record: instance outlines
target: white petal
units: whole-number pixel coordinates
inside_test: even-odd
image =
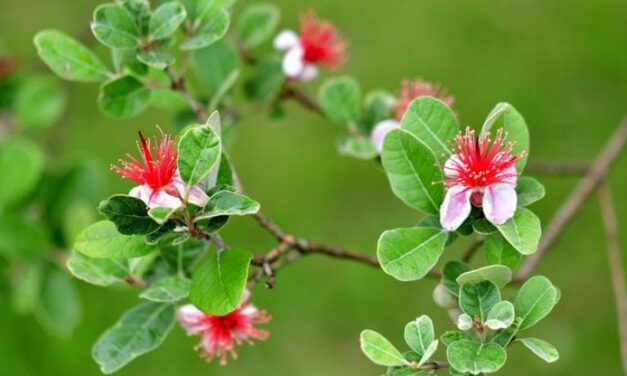
[[[388,119],[379,122],[375,126],[371,133],[371,142],[374,146],[376,150],[380,153],[382,152],[383,145],[385,137],[392,129],[400,128],[400,123],[393,119]]]
[[[132,189],[129,193],[129,196],[135,197],[141,200],[147,205],[149,204],[150,198],[153,192],[153,190],[147,185],[140,185],[142,186],[137,186]]]
[[[282,65],[283,71],[286,76],[290,78],[299,78],[303,72],[305,65],[303,59],[304,51],[299,47],[291,49],[285,54]]]
[[[306,64],[301,74],[300,78],[304,81],[308,81],[312,80],[317,77],[317,76],[319,72],[317,67],[313,64]]]
[[[443,228],[448,231],[454,231],[462,224],[471,212],[471,208],[470,197],[473,191],[463,186],[452,186],[447,191],[440,210],[440,222]]]
[[[485,188],[482,204],[484,215],[492,224],[499,225],[503,224],[513,216],[515,212],[517,203],[517,197],[514,185],[505,183],[500,183],[489,186]]]
[[[274,48],[280,51],[286,51],[292,48],[297,47],[300,43],[299,37],[294,31],[290,30],[284,30],[275,37],[273,42]]]
[[[198,184],[190,188],[188,196],[187,201],[199,207],[203,207],[208,203],[209,198],[202,188]],[[181,178],[178,170],[173,178],[172,183],[175,187],[179,193],[180,197],[185,197],[187,188],[187,184]]]
[[[158,207],[176,209],[182,207],[182,202],[179,197],[172,195],[168,193],[163,189],[157,191],[154,191],[152,194],[149,201],[148,206],[150,208]]]
[[[516,168],[513,166],[504,170],[500,175],[505,177],[502,181],[509,183],[514,186],[516,185],[518,174]]]
[[[178,308],[176,315],[178,320],[183,328],[187,331],[188,335],[194,335],[202,333],[207,327],[203,322],[203,318],[206,317],[204,313],[191,304],[187,304]]]
[[[463,165],[460,158],[459,158],[458,154],[454,154],[446,161],[443,169],[444,175],[448,178],[457,178],[459,175],[459,168]]]

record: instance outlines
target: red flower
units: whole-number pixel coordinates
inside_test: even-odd
[[[130,154],[127,154],[128,161],[119,159],[120,166],[112,165],[112,169],[124,178],[134,181],[138,186],[132,189],[128,194],[144,201],[148,207],[180,208],[183,204],[182,198],[187,196],[187,200],[192,204],[202,207],[207,203],[208,197],[200,187],[196,186],[188,187],[180,177],[177,168],[177,154],[174,139],[169,135],[161,131],[161,142],[155,137],[155,146],[151,149],[150,141],[145,138],[143,134],[139,131],[140,143],[136,144],[141,157],[141,161]]]
[[[457,229],[470,214],[471,204],[477,207],[482,207],[486,217],[491,223],[499,225],[504,223],[513,216],[516,209],[517,199],[515,188],[518,175],[514,164],[525,154],[512,155],[513,143],[505,143],[502,128],[497,131],[495,139],[491,140],[488,136],[477,138],[473,130],[467,129],[464,134],[460,133],[455,138],[456,144],[453,148],[453,155],[448,159],[443,167],[445,178],[444,183],[448,189],[440,213],[440,220],[443,227],[450,231]]]
[[[413,100],[419,97],[428,96],[438,98],[448,106],[452,106],[454,102],[454,97],[446,95],[439,85],[418,79],[414,81],[404,80],[401,84],[401,89],[395,111],[395,119],[400,120]]]
[[[318,72],[318,65],[324,66],[331,69],[337,69],[345,60],[346,43],[340,36],[336,28],[332,23],[317,19],[313,11],[309,11],[301,17],[301,23],[300,36],[290,30],[285,30],[278,34],[274,41],[274,45],[277,50],[286,52],[283,62],[283,69],[286,76],[293,79],[309,80],[315,78]]]
[[[237,359],[235,345],[241,345],[244,341],[253,346],[253,340],[266,340],[269,335],[268,331],[256,328],[254,325],[268,323],[272,319],[265,311],[259,310],[248,302],[251,293],[247,291],[239,307],[230,313],[224,316],[207,315],[190,304],[180,307],[177,312],[177,317],[182,327],[187,331],[188,335],[198,335],[202,337],[200,342],[195,348],[196,350],[203,349],[201,357],[209,361],[218,356],[221,365],[225,365],[227,361],[227,354],[231,354],[232,358]]]

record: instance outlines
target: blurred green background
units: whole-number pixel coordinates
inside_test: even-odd
[[[350,41],[350,60],[343,70],[357,77],[365,90],[379,87],[396,91],[401,79],[419,76],[443,84],[456,98],[455,106],[464,125],[478,126],[495,103],[508,100],[527,118],[532,138],[531,159],[590,160],[601,148],[627,110],[627,4],[624,0],[514,1],[390,0],[379,2],[320,0],[312,2],[281,0],[282,26],[295,28],[300,12],[313,7],[320,16],[335,21]],[[374,375],[382,373],[359,352],[358,335],[363,328],[377,329],[400,345],[404,324],[421,313],[433,316],[438,333],[452,327],[448,317],[431,302],[432,280],[403,284],[370,267],[310,256],[279,273],[276,290],[256,289],[254,302],[274,315],[269,342],[239,349],[240,359],[223,368],[216,363],[206,364],[191,350],[198,338],[189,338],[177,327],[162,347],[125,367],[119,375],[155,374],[160,375]],[[340,128],[292,104],[282,122],[271,122],[264,116],[250,117],[238,127],[232,155],[248,194],[260,201],[265,212],[291,232],[323,242],[333,243],[373,253],[378,235],[386,229],[414,224],[419,217],[391,194],[384,174],[375,164],[338,156],[334,150]],[[589,200],[538,269],[562,289],[562,300],[553,313],[529,333],[554,343],[562,353],[559,362],[549,366],[521,346],[514,346],[502,375],[621,375],[617,326],[600,217],[596,200]],[[100,373],[90,356],[91,346],[100,333],[137,301],[136,291],[126,288],[103,289],[80,283],[84,303],[83,320],[70,340],[51,339],[33,320],[12,314],[4,298],[0,303],[0,373],[15,375],[96,375]],[[155,123],[169,128],[169,115],[155,111],[126,122],[103,117],[96,107],[97,85],[64,84],[69,94],[69,114],[55,131],[53,163],[61,165],[74,158],[98,158],[104,168],[133,147],[137,128],[153,133]],[[45,72],[31,42],[34,33],[44,28],[57,28],[74,36],[85,34],[96,1],[56,0],[0,0],[0,39],[21,64]],[[249,219],[234,220],[224,233],[228,241],[260,253],[272,247],[272,239]],[[540,177],[549,194],[534,208],[545,224],[578,180]],[[624,155],[613,168],[610,178],[622,230],[627,222],[627,161]],[[110,193],[128,190],[129,185],[110,172],[106,189]],[[446,257],[458,256],[464,244],[458,244]],[[621,231],[623,250],[627,244],[627,231]],[[238,1],[236,11],[252,1]]]

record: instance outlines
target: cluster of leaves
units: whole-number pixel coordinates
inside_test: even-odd
[[[11,307],[20,314],[33,316],[48,333],[61,337],[69,337],[81,318],[81,300],[74,282],[63,269],[65,255],[81,228],[93,221],[92,208],[101,193],[102,181],[101,168],[93,163],[85,162],[54,167],[49,161],[48,152],[43,146],[45,140],[52,135],[50,131],[63,114],[66,101],[65,93],[53,78],[24,72],[16,66],[0,78],[0,172],[2,179],[0,191],[0,295],[8,295]]]
[[[483,236],[486,266],[473,270],[465,263],[454,261],[444,264],[442,282],[434,289],[435,302],[450,311],[460,330],[443,333],[439,340],[447,347],[446,355],[451,375],[494,373],[505,365],[507,346],[519,341],[549,363],[558,359],[558,353],[554,347],[539,338],[519,338],[522,331],[534,325],[550,312],[559,299],[559,290],[545,277],[534,277],[525,282],[512,301],[502,300],[501,290],[512,281],[512,275],[525,255],[533,254],[537,249],[541,233],[540,220],[526,207],[544,197],[544,188],[536,179],[520,176],[517,187],[518,207],[513,217],[502,225],[494,226],[484,218],[481,210],[475,208],[464,224],[454,233],[442,230],[437,217],[444,195],[443,184],[432,184],[443,180],[441,165],[450,157],[451,151],[446,146],[459,130],[456,116],[445,104],[434,98],[427,97],[414,100],[401,121],[401,128],[390,132],[385,139],[382,157],[382,162],[394,194],[408,205],[428,215],[414,227],[389,230],[384,232],[379,239],[377,252],[383,271],[401,281],[413,281],[423,278],[438,262],[445,248],[461,236]],[[388,374],[399,375],[427,374],[443,367],[441,363],[431,360],[439,342],[434,337],[431,320],[423,316],[406,327],[405,340],[413,351],[402,354],[382,336],[372,331],[362,332],[362,350],[374,363],[390,367]],[[514,144],[514,152],[529,151],[528,129],[521,115],[509,104],[501,103],[494,108],[483,125],[482,134],[502,128]],[[526,156],[517,162],[517,170],[522,173],[526,160]],[[475,336],[464,333],[473,328]]]

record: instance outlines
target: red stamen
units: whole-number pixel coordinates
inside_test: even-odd
[[[400,120],[413,100],[419,97],[426,96],[431,96],[439,99],[449,106],[452,106],[454,102],[454,97],[450,96],[447,96],[445,92],[439,85],[430,83],[422,80],[419,78],[414,81],[404,80],[401,84],[401,89],[395,111],[395,119]]]
[[[304,52],[304,60],[309,63],[323,65],[333,69],[338,68],[345,60],[345,56],[346,42],[339,35],[335,26],[329,22],[318,20],[313,11],[309,11],[301,17],[301,26],[300,39]]]

